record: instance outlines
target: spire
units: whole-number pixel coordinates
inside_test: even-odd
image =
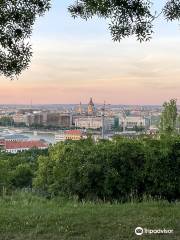
[[[94,114],[95,109],[94,108],[94,104],[91,96],[88,106],[88,114],[90,115]]]
[[[92,97],[91,96],[89,103],[89,105],[94,106],[93,99],[92,101]]]
[[[77,112],[77,113],[82,114],[82,105],[81,101],[78,107]]]

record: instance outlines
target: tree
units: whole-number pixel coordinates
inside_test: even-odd
[[[80,17],[87,20],[95,16],[110,20],[109,28],[114,41],[119,41],[134,34],[139,41],[146,41],[151,39],[153,31],[153,22],[159,15],[164,14],[166,20],[172,21],[180,19],[180,0],[168,0],[163,8],[161,13],[153,12],[151,11],[152,3],[150,0],[76,0],[76,2],[67,9],[74,18],[79,16]],[[37,16],[42,16],[50,7],[51,0],[0,0],[0,73],[7,77],[11,77],[12,78],[19,75],[22,71],[28,67],[31,59],[32,53],[31,45],[28,41],[31,35],[33,26]]]
[[[0,195],[5,193],[3,192],[5,191],[6,193],[6,190],[9,185],[10,180],[9,167],[8,161],[4,160],[3,161],[0,157]]]
[[[149,0],[77,0],[74,4],[69,7],[69,11],[74,18],[78,17],[78,16],[86,20],[95,16],[111,20],[110,21],[109,28],[114,41],[119,41],[124,38],[132,35],[136,36],[137,40],[142,41],[146,41],[151,39],[153,31],[153,21],[157,18],[162,14],[164,14],[165,19],[171,21],[180,19],[180,0],[172,0],[166,1],[165,5],[160,13],[154,12],[152,11],[153,1]]]
[[[160,132],[167,134],[165,133],[171,134],[175,132],[176,130],[177,111],[176,101],[175,99],[171,99],[169,102],[165,102],[163,105],[163,109],[160,121]]]
[[[32,32],[32,28],[37,16],[42,16],[46,10],[48,10],[50,6],[50,0],[0,0],[0,73],[7,77],[11,77],[12,78],[20,74],[22,70],[26,69],[29,65],[32,53],[31,46],[27,41],[30,37]]]
[[[178,115],[177,118],[177,125],[178,133],[180,133],[180,115]]]
[[[151,196],[154,198],[160,198],[166,199],[170,202],[180,198],[180,179],[179,175],[180,165],[180,160],[179,156],[180,154],[179,149],[180,145],[180,141],[179,137],[175,136],[171,136],[171,137],[159,140],[147,140],[145,146],[146,158],[144,171],[144,175],[145,191],[147,196]]]
[[[12,171],[11,176],[12,174],[11,179],[11,184],[16,188],[31,187],[32,185],[32,180],[33,174],[30,164],[26,163],[22,164],[17,165],[14,171]]]
[[[1,117],[0,120],[0,126],[12,126],[14,123],[14,121],[12,117],[4,116],[5,117]]]

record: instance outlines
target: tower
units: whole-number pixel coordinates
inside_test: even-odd
[[[81,115],[82,113],[82,106],[81,101],[77,109],[77,113]]]
[[[105,131],[105,124],[104,120],[105,116],[105,101],[104,104],[101,110],[102,112],[101,111],[102,125],[102,130],[101,135],[102,133],[102,139],[104,139]]]
[[[94,104],[92,100],[92,98],[91,96],[88,106],[88,115],[93,115],[95,110],[94,108]]]

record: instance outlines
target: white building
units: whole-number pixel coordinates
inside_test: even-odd
[[[75,127],[89,129],[98,129],[102,128],[102,117],[88,116],[84,117],[79,117],[75,119]],[[106,117],[104,119],[104,126],[105,130],[111,130],[113,128],[114,124],[114,118]]]
[[[5,151],[9,153],[16,153],[29,150],[34,148],[44,150],[42,149],[46,149],[48,148],[48,144],[40,141],[18,141],[20,142],[14,141],[5,141],[4,148]]]
[[[26,116],[22,114],[15,114],[17,115],[13,115],[13,119],[15,123],[26,123]]]
[[[17,141],[15,142],[22,141],[28,141],[29,139],[30,138],[24,135],[18,134],[11,134],[13,135],[8,135],[3,138],[7,141]]]
[[[126,128],[129,129],[133,129],[135,127],[143,127],[145,128],[149,126],[149,120],[143,117],[139,116],[127,116],[123,118],[120,118],[119,121],[119,125],[126,129]]]
[[[58,142],[62,142],[66,140],[65,134],[64,131],[63,131],[59,132],[59,133],[55,135],[55,142],[57,143]]]

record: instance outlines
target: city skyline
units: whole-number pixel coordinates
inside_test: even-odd
[[[178,45],[180,30],[177,22],[173,23],[163,23],[158,19],[155,25],[155,33],[152,40],[146,43],[139,43],[132,38],[123,40],[120,44],[112,42],[111,37],[107,28],[107,22],[98,19],[94,19],[88,22],[78,19],[74,20],[67,11],[67,6],[74,0],[61,1],[53,0],[51,9],[46,15],[38,20],[34,28],[32,39],[32,43],[34,55],[29,69],[23,72],[19,79],[11,81],[1,76],[1,87],[0,104],[30,104],[31,100],[35,104],[65,104],[85,102],[92,96],[99,103],[107,102],[113,104],[156,104],[160,105],[171,98],[176,98],[180,104],[179,92],[180,86],[179,76],[180,71],[179,64],[180,57],[179,55],[180,47]],[[156,7],[160,8],[164,0],[158,2]]]

